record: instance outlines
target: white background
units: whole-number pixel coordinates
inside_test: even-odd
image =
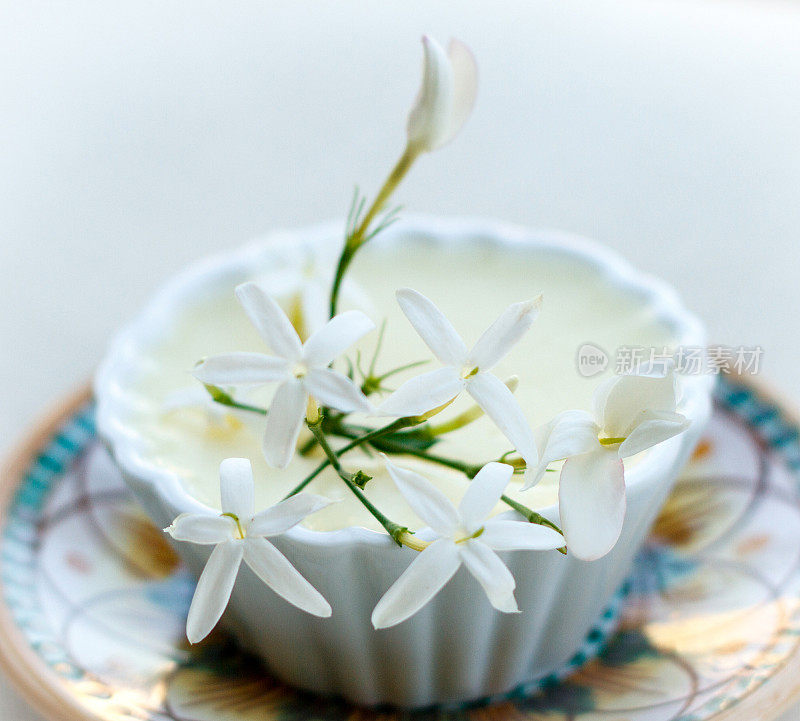
[[[397,197],[410,211],[488,215],[525,224],[563,228],[594,237],[623,252],[638,266],[670,280],[707,323],[713,342],[763,346],[763,375],[792,402],[800,401],[797,330],[800,290],[800,4],[769,1],[560,1],[504,0],[367,2],[311,0],[244,2],[77,1],[0,3],[0,449],[6,449],[43,408],[89,377],[112,331],[127,320],[162,279],[201,254],[234,246],[265,230],[343,216],[355,183],[372,192],[402,149],[404,117],[418,84],[421,32],[462,38],[474,48],[482,70],[478,109],[463,134],[443,151],[421,160]],[[26,721],[37,717],[0,681],[0,718]]]

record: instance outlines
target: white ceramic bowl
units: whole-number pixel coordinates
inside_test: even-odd
[[[357,703],[416,707],[465,701],[497,695],[563,668],[580,646],[628,575],[635,555],[710,415],[711,376],[686,377],[683,412],[693,421],[688,431],[654,448],[627,472],[627,515],[619,543],[610,554],[591,564],[555,553],[514,552],[502,554],[516,580],[520,614],[496,613],[463,569],[418,615],[394,628],[375,632],[369,618],[378,599],[411,561],[415,552],[395,546],[388,536],[358,526],[322,533],[297,526],[275,543],[330,602],[335,613],[330,620],[311,617],[278,598],[243,565],[224,620],[247,646],[260,654],[277,677],[312,692],[340,695]],[[268,240],[201,262],[174,278],[157,294],[142,314],[116,337],[96,377],[97,427],[132,490],[159,528],[168,525],[177,514],[206,508],[186,492],[177,476],[153,465],[139,451],[135,429],[124,423],[140,353],[168,330],[178,311],[219,285],[231,286],[267,267],[277,242]],[[609,250],[561,233],[528,231],[484,220],[407,219],[387,232],[395,241],[412,236],[438,243],[487,244],[504,253],[562,254],[594,269],[605,283],[628,292],[671,329],[677,344],[701,346],[705,343],[702,327],[664,283],[637,272]],[[282,246],[293,238],[308,243],[340,243],[340,223],[279,235]],[[200,573],[210,548],[178,543],[177,549],[193,572]],[[538,510],[557,521],[557,507]]]

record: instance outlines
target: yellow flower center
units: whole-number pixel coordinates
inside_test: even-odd
[[[484,530],[485,530],[483,526],[476,531],[472,534],[456,540],[455,543],[457,544],[464,543],[472,539],[478,538],[479,536],[483,534]]]
[[[472,367],[466,366],[462,369],[461,376],[465,380],[471,377],[476,375],[479,371],[479,366]]]
[[[240,539],[245,539],[246,534],[243,528],[237,515],[232,513],[222,513],[221,516],[226,517],[233,519],[236,525],[239,540]]]

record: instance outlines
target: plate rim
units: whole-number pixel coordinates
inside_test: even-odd
[[[36,654],[19,628],[4,600],[3,584],[0,578],[0,635],[8,642],[0,645],[0,670],[23,699],[38,713],[48,721],[107,721],[67,691],[58,675]],[[60,426],[92,398],[91,383],[86,382],[54,403],[27,427],[0,462],[0,528],[4,526],[11,500],[31,462],[47,443]],[[750,721],[755,718],[776,719],[800,699],[800,646],[764,683],[732,706],[714,713],[707,721]],[[800,413],[794,405],[783,400],[777,390],[768,383],[750,376],[729,374],[725,377],[731,382],[754,391],[758,398],[774,406],[795,426],[800,427]]]
[[[106,721],[67,691],[57,674],[37,655],[17,625],[5,600],[4,585],[0,577],[0,635],[8,641],[0,646],[0,669],[25,701],[38,713],[49,721]],[[91,399],[91,385],[87,382],[58,401],[35,420],[19,438],[0,464],[0,528],[4,527],[12,498],[30,464],[62,423]]]

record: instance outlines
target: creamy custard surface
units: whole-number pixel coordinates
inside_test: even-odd
[[[413,375],[440,367],[403,315],[393,295],[398,287],[410,287],[427,295],[442,309],[469,346],[509,304],[543,294],[542,310],[527,335],[493,371],[501,380],[517,374],[520,382],[515,395],[533,427],[549,421],[557,412],[574,408],[590,410],[593,390],[614,368],[615,349],[623,346],[670,347],[677,340],[639,297],[610,285],[595,269],[559,254],[504,250],[496,246],[446,246],[413,241],[365,248],[352,265],[351,275],[360,292],[345,294],[344,310],[356,300],[377,324],[386,321],[385,340],[375,368],[378,373],[418,360],[430,360],[426,365],[386,381],[392,388]],[[168,408],[177,391],[201,385],[190,376],[193,365],[204,356],[231,351],[270,352],[247,319],[232,290],[244,277],[226,284],[212,284],[174,320],[169,332],[152,344],[140,365],[127,421],[141,439],[141,453],[155,465],[178,475],[187,490],[205,504],[219,508],[219,464],[225,457],[249,457],[255,470],[257,510],[277,502],[324,459],[320,452],[296,457],[285,471],[268,468],[261,451],[264,417],[243,412],[220,414],[204,406]],[[356,525],[380,531],[380,526],[329,468],[308,486],[309,491],[340,501],[305,520],[304,526],[321,532]],[[431,452],[473,463],[495,460],[510,449],[509,443],[489,419],[485,417],[444,437]],[[355,450],[344,457],[345,466],[375,476],[366,486],[365,494],[391,519],[414,529],[423,525],[400,495],[376,455]],[[423,473],[457,504],[469,483],[461,473],[412,457],[395,457],[394,462]],[[536,487],[520,493],[520,477],[514,476],[507,494],[535,509],[557,502],[557,473],[548,473]],[[609,370],[604,374],[585,379],[577,372],[576,353],[583,343],[593,343],[610,354]],[[252,276],[273,289],[289,312],[297,312],[298,298],[286,294],[280,271],[267,267]],[[369,366],[379,334],[372,332],[347,354],[354,362],[360,350],[362,367]],[[267,406],[274,387],[236,394],[238,399]],[[435,419],[443,422],[473,404],[466,393]],[[353,418],[354,422],[378,427],[392,419]],[[344,372],[347,365],[339,360],[335,368]],[[495,512],[508,510],[501,502]]]

